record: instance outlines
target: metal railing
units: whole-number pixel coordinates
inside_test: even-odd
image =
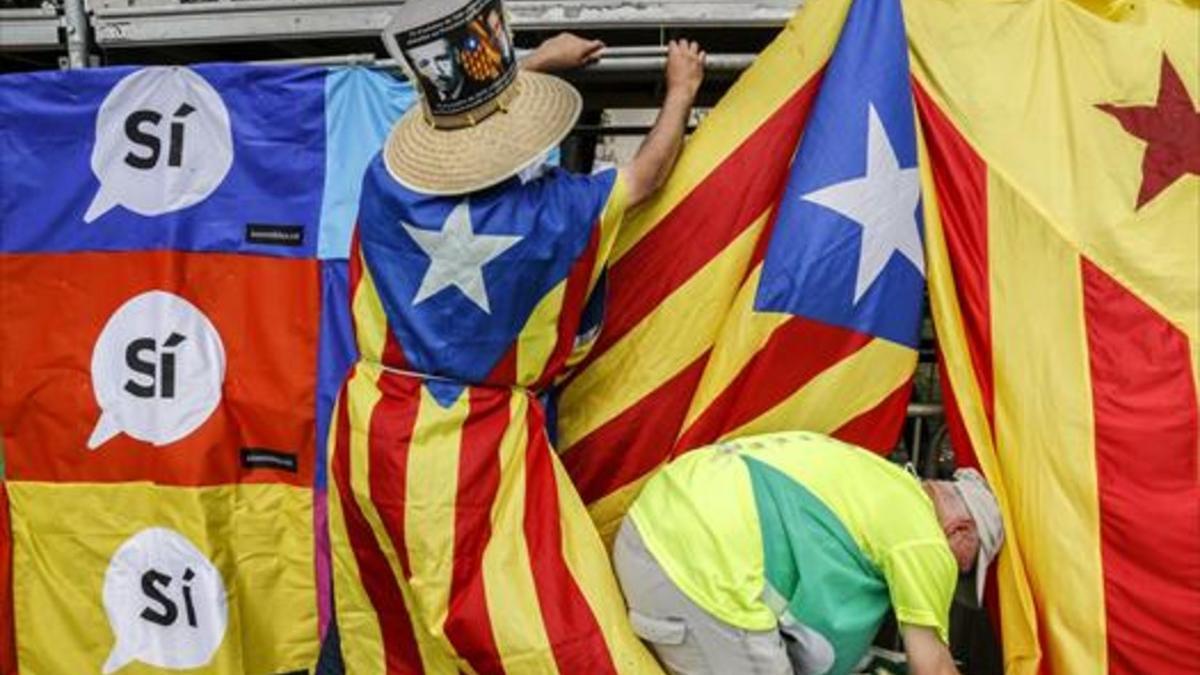
[[[64,67],[86,67],[92,63],[94,50],[192,45],[374,37],[386,23],[398,0],[218,0],[184,3],[177,0],[48,0],[38,9],[0,9],[0,51],[59,50],[67,56]],[[695,2],[680,0],[591,0],[549,2],[542,0],[507,0],[514,31],[594,31],[638,29],[723,28],[772,28],[784,24],[801,0],[712,0]],[[662,68],[662,54],[634,47],[629,51],[603,60],[595,67],[597,72],[641,72]],[[736,71],[746,67],[752,57],[745,54],[711,54],[711,70]],[[301,59],[313,63],[335,63],[340,59],[362,59],[361,55]]]

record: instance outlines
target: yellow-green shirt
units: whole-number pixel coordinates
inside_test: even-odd
[[[818,434],[791,432],[745,438],[692,451],[675,460],[650,479],[629,512],[647,546],[669,576],[689,598],[723,621],[750,630],[769,630],[779,623],[800,622],[822,634],[836,650],[835,672],[847,672],[868,647],[890,604],[900,622],[937,628],[943,640],[947,640],[949,607],[959,572],[931,503],[914,477],[875,454]]]

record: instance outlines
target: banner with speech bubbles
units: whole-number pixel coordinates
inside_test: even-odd
[[[0,76],[0,468],[0,673],[314,673],[329,615],[329,580],[325,519],[325,431],[338,385],[354,355],[347,309],[347,254],[363,171],[396,119],[415,101],[410,85],[381,72],[366,70],[223,65],[102,69]]]

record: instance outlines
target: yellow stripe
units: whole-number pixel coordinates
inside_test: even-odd
[[[362,259],[362,272],[361,283],[353,292],[352,311],[358,345],[362,360],[377,363],[381,362],[388,329],[387,319],[371,275]]]
[[[1043,627],[1052,672],[1107,672],[1106,645],[1092,405],[1078,253],[1014,190],[992,173],[988,181],[992,315],[996,381],[996,452],[1013,509],[1013,528],[1020,536],[1034,596],[1038,597],[1047,625]],[[1052,526],[1045,518],[1053,513]]]
[[[740,278],[749,261],[768,214],[764,213],[723,251],[667,298],[628,334],[584,370],[565,390],[560,400],[559,445],[565,450],[585,436],[640,400],[679,372],[710,348],[719,327],[719,321],[702,321],[698,319],[724,314],[738,290],[729,280]]]
[[[458,465],[462,425],[469,414],[469,396],[464,391],[450,407],[443,409],[426,387],[421,387],[419,408],[409,449],[405,490],[405,543],[412,575],[408,592],[419,601],[415,603],[416,624],[422,625],[432,645],[422,652],[428,673],[456,673],[455,651],[444,632],[452,580]]]
[[[567,567],[596,619],[618,672],[630,675],[654,675],[663,672],[631,629],[626,612],[624,599],[611,567],[605,547],[598,535],[588,512],[584,507],[568,476],[555,455],[551,453],[549,458],[552,462],[558,495],[563,552]]]
[[[597,248],[596,261],[589,283],[589,294],[594,288],[610,257],[625,220],[628,207],[627,185],[624,177],[619,171],[612,190],[599,221],[600,235]]]
[[[918,131],[924,215],[926,226],[926,257],[929,285],[930,308],[936,325],[944,373],[950,382],[957,406],[972,447],[996,497],[1006,522],[1012,523],[1012,510],[993,445],[982,394],[975,376],[959,306],[939,209],[936,189],[929,167],[930,163],[920,124]],[[1021,551],[1021,540],[1010,530],[997,562],[997,578],[999,583],[1001,626],[1007,672],[1011,675],[1034,675],[1038,672],[1039,650],[1034,606]]]
[[[831,53],[849,6],[848,0],[828,0],[807,3],[788,23],[775,41],[757,57],[754,65],[742,75],[687,143],[667,183],[654,199],[631,213],[611,257],[617,261],[649,232],[730,154],[822,67]]]
[[[402,570],[397,552],[379,514],[370,499],[369,431],[372,414],[382,396],[377,384],[383,369],[370,364],[360,363],[347,387],[349,403],[351,486],[353,496],[369,525],[374,537],[403,596],[406,610],[413,619],[413,630],[420,654],[427,672],[451,675],[457,671],[454,664],[446,655],[447,644],[438,644],[423,621],[417,620],[410,585]]]
[[[568,281],[564,280],[542,298],[533,310],[520,333],[517,342],[517,383],[528,386],[536,382],[546,367],[558,343],[558,322],[561,312]]]
[[[345,525],[345,516],[342,510],[341,495],[335,480],[330,479],[328,487],[329,523],[335,608],[345,663],[348,673],[380,674],[386,672],[384,647],[379,624],[370,600],[360,580],[360,572]],[[329,470],[332,477],[332,467],[336,446],[338,410],[349,403],[340,396],[335,409],[334,423],[330,425],[328,444],[329,452]]]
[[[877,405],[911,377],[916,365],[916,353],[911,349],[886,340],[875,339],[853,354],[818,375],[797,392],[761,416],[738,428],[723,434],[722,439],[731,438],[786,429],[800,429],[821,432],[831,432]]]
[[[791,317],[784,314],[755,312],[754,301],[761,275],[763,265],[759,264],[744,283],[723,324],[699,386],[693,397],[692,404],[682,429],[687,430],[742,371],[777,328]]]
[[[526,422],[527,400],[522,394],[514,394],[510,400],[510,420],[499,448],[500,481],[491,514],[492,533],[483,554],[482,567],[487,604],[497,647],[506,672],[557,675],[558,670],[544,625],[526,542],[524,527],[526,487],[526,455],[528,428]]]

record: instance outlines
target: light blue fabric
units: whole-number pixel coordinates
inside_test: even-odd
[[[358,208],[363,176],[370,161],[382,146],[391,127],[417,100],[416,93],[408,82],[381,71],[360,67],[329,70],[326,80],[326,112],[327,144],[325,186],[321,215],[318,257],[322,259],[343,259],[348,257],[351,235]]]

